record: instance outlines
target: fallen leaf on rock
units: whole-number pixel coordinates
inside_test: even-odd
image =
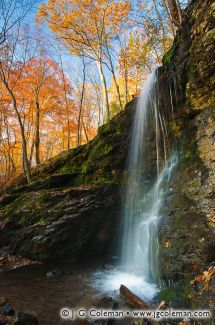
[[[194,285],[199,282],[203,282],[204,284],[204,286],[202,290],[203,291],[207,288],[210,281],[215,275],[215,267],[211,267],[206,271],[205,271],[201,274],[197,276],[190,282],[192,286],[193,285]]]

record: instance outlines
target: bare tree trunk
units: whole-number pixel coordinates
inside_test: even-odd
[[[100,60],[96,60],[99,71],[100,77],[102,83],[103,89],[103,103],[104,111],[106,111],[107,117],[108,122],[110,119],[109,103],[108,96],[107,85],[103,69],[102,64],[101,58]]]
[[[102,123],[101,119],[103,115],[101,104],[101,95],[100,88],[98,89],[97,85],[96,85],[92,79],[91,78],[91,83],[93,84],[96,94],[96,101],[98,108],[98,127],[100,127]]]
[[[28,183],[32,182],[31,181],[30,176],[30,167],[27,154],[27,145],[25,135],[24,126],[22,122],[21,117],[18,110],[15,96],[14,95],[8,84],[4,78],[1,78],[1,79],[9,93],[12,99],[13,103],[13,107],[17,116],[18,121],[20,128],[22,140],[22,153],[23,165]]]
[[[117,93],[119,103],[120,107],[120,111],[124,110],[123,109],[121,97],[119,86],[117,82],[116,75],[115,76],[115,71],[113,63],[110,52],[107,42],[106,44],[107,54],[110,64],[110,70],[112,74],[113,78]]]
[[[83,55],[82,59],[83,65],[83,80],[81,94],[79,110],[78,123],[78,135],[77,144],[78,146],[81,145],[81,129],[83,109],[83,105],[85,89],[86,77],[86,64]]]
[[[23,154],[23,158],[25,169],[26,176],[28,184],[29,183],[31,183],[30,174],[30,167],[27,155],[27,145],[26,141],[25,136],[24,128],[21,122],[21,118],[17,118],[19,119],[20,129],[21,127],[22,142]]]
[[[128,72],[127,59],[127,55],[126,50],[127,46],[125,43],[123,48],[123,44],[122,41],[119,36],[118,39],[121,51],[122,59],[122,76],[124,80],[124,86],[125,104],[127,104],[129,100],[128,80]]]
[[[58,48],[59,56],[61,69],[63,80],[64,95],[66,108],[67,118],[67,148],[70,149],[71,145],[71,137],[70,124],[69,107],[67,96],[66,84],[65,79],[65,74],[64,72],[62,58],[59,47]]]
[[[36,115],[35,132],[35,155],[36,165],[40,164],[40,107],[39,102],[38,95],[36,92],[36,102],[35,100],[36,108]]]
[[[165,36],[165,30],[163,22],[160,14],[158,10],[157,5],[155,0],[153,0],[154,8],[160,24],[162,35],[162,41],[163,55],[166,51]]]
[[[180,26],[182,24],[183,16],[181,6],[179,0],[176,0],[176,3],[178,11]]]
[[[179,27],[181,23],[182,19],[182,13],[180,5],[178,1],[179,0],[166,0],[168,1],[168,5],[170,12],[173,23],[175,26]]]
[[[89,142],[89,139],[86,128],[84,121],[83,123],[83,127],[85,135],[87,142]]]
[[[167,13],[169,24],[172,31],[173,36],[175,37],[175,28],[172,20],[171,17],[168,6],[166,2],[166,0],[162,0],[163,6],[165,9]]]
[[[128,83],[128,77],[127,68],[125,67],[124,79],[125,85],[125,104],[127,104],[129,100],[129,96]]]
[[[113,77],[117,92],[119,104],[120,106],[120,111],[124,110],[123,109],[123,107],[121,99],[120,89],[116,79],[115,73],[113,73]]]
[[[6,131],[7,137],[7,145],[8,147],[6,155],[7,155],[6,162],[8,161],[8,168],[7,179],[10,179],[13,175],[16,169],[14,162],[13,156],[13,152],[11,153],[12,150],[11,146],[10,137],[9,126],[8,121],[6,116],[4,114],[4,123]]]
[[[34,150],[35,143],[33,140],[31,147],[29,161],[30,168],[32,166],[32,162]]]

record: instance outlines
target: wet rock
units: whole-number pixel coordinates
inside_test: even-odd
[[[73,261],[83,259],[90,256],[98,256],[104,252],[107,248],[108,243],[111,239],[112,233],[111,228],[114,223],[116,224],[119,213],[119,187],[114,184],[106,184],[102,185],[94,185],[82,188],[70,188],[59,191],[54,189],[45,193],[49,197],[44,201],[40,201],[41,193],[36,192],[24,194],[26,202],[17,206],[10,215],[8,222],[6,222],[1,232],[1,239],[6,240],[10,243],[13,250],[17,254],[41,261],[59,262],[60,260],[69,261]],[[43,219],[36,222],[35,218]],[[13,222],[13,228],[9,227]],[[6,214],[8,210],[4,210]],[[31,224],[34,220],[35,224]]]
[[[33,316],[25,313],[19,312],[17,312],[14,318],[13,324],[16,325],[37,325],[39,324],[37,318]]]
[[[112,298],[114,297],[108,296],[104,296],[99,300],[97,304],[97,308],[107,309],[109,310],[113,310],[119,308],[119,305],[117,301]],[[100,320],[95,320],[93,323],[96,325],[111,325],[118,324],[118,322],[116,320],[112,319],[104,319],[106,320],[98,319]]]
[[[194,265],[200,265],[202,270],[209,263],[214,259],[214,242],[213,230],[214,226],[213,217],[215,214],[213,189],[215,185],[214,171],[215,169],[215,162],[213,158],[215,155],[215,149],[211,137],[215,129],[214,117],[211,108],[203,111],[190,121],[186,128],[186,132],[182,145],[182,154],[177,167],[172,177],[170,186],[174,189],[165,199],[162,211],[163,218],[160,224],[160,241],[161,245],[160,254],[160,264],[163,278],[167,279],[171,278],[176,280],[182,277],[191,277],[195,270]],[[189,145],[192,141],[192,154],[190,153]],[[168,247],[164,244],[167,240],[169,243]],[[188,130],[196,130],[194,132]]]
[[[113,297],[109,296],[106,296],[102,297],[100,301],[97,303],[97,307],[99,308],[110,309],[116,309],[116,308],[118,305],[117,301],[114,300]]]
[[[173,46],[163,59],[164,66],[160,70],[160,82],[164,96],[164,101],[161,97],[162,110],[166,112],[170,103],[170,88],[172,93],[172,101],[174,105],[174,120],[167,118],[167,122],[172,138],[178,149],[179,162],[171,178],[169,186],[173,190],[168,192],[161,212],[163,217],[160,223],[159,237],[160,241],[160,264],[161,278],[167,282],[180,283],[184,286],[186,293],[190,290],[188,281],[207,268],[214,259],[214,244],[215,208],[214,204],[215,198],[214,190],[215,186],[215,153],[214,138],[215,132],[214,95],[214,23],[214,3],[209,0],[198,1],[193,0],[188,7],[184,21],[175,38]],[[202,299],[202,306],[205,304]]]
[[[113,265],[103,264],[102,267],[103,269],[108,270],[114,270],[115,267]]]
[[[49,278],[60,276],[66,274],[62,271],[64,270],[56,269],[54,269],[54,270],[47,272],[46,276]]]
[[[214,105],[215,90],[214,77],[214,52],[215,48],[214,39],[214,6],[213,1],[207,0],[203,0],[201,1],[192,1],[188,7],[186,13],[182,26],[178,31],[172,47],[169,52],[167,52],[163,59],[164,69],[168,76],[169,82],[171,86],[173,96],[174,106],[176,110],[181,110],[181,113],[191,113],[191,111],[199,111],[203,109],[208,108]]]
[[[6,297],[0,297],[0,322],[6,325],[8,324],[25,325],[36,325],[38,324],[38,320],[33,316],[19,311],[15,311]]]

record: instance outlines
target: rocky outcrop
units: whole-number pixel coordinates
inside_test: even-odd
[[[72,261],[92,256],[98,256],[106,251],[111,241],[113,230],[120,215],[120,184],[122,180],[126,161],[133,111],[133,102],[124,111],[100,128],[97,136],[89,143],[76,149],[67,151],[32,170],[32,178],[33,182],[27,186],[25,177],[21,176],[6,188],[7,193],[1,196],[0,221],[0,244],[8,244],[15,253],[35,260],[47,262]]]
[[[118,207],[119,198],[117,185],[111,184],[105,184],[101,185],[84,185],[77,187],[33,191],[24,193],[16,198],[12,203],[4,205],[4,200],[2,203],[1,214],[4,220],[1,227],[1,241],[10,244],[15,252],[35,260],[47,262],[56,262],[61,260],[71,261],[92,256],[98,256],[103,253],[110,239],[111,231],[111,227],[119,214]]]
[[[170,81],[172,94],[173,94],[174,106],[180,109],[180,114],[193,112],[214,106],[215,91],[214,82],[214,40],[215,36],[214,23],[215,19],[214,14],[215,9],[213,0],[192,0],[189,5],[184,14],[184,19],[181,27],[178,31],[172,47],[164,56],[163,61],[163,68]]]
[[[173,174],[170,181],[168,194],[162,210],[163,218],[160,227],[160,239],[161,243],[160,256],[162,277],[166,279],[172,279],[176,280],[187,277],[192,277],[195,273],[205,269],[214,259],[215,245],[213,230],[214,222],[214,170],[214,159],[215,155],[214,140],[214,134],[215,116],[207,109],[199,114],[193,119],[187,123],[183,138],[183,144],[181,139],[179,140],[181,152],[179,155],[179,160],[178,165]],[[170,244],[165,245],[166,241]]]
[[[192,278],[198,273],[208,268],[215,258],[214,220],[215,212],[215,130],[214,73],[214,2],[209,0],[191,2],[186,12],[183,24],[177,35],[172,48],[164,57],[161,75],[164,97],[170,97],[170,88],[174,105],[174,118],[168,120],[168,124],[178,152],[179,161],[171,180],[162,213],[163,217],[160,226],[160,258],[161,278],[176,281],[182,278]],[[163,109],[168,109],[164,102]]]

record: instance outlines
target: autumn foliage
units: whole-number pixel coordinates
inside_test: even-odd
[[[139,94],[143,81],[152,70],[155,65],[161,64],[163,54],[167,51],[171,44],[176,31],[183,19],[183,12],[177,0],[148,1],[140,0],[134,2],[130,0],[49,0],[45,2],[40,2],[39,11],[30,0],[2,0],[0,4],[0,13],[2,18],[0,22],[0,178],[2,183],[6,182],[22,171],[30,184],[31,167],[37,165],[62,151],[84,144],[95,136],[98,127],[124,108],[126,103]],[[69,66],[65,63],[65,57],[70,61]],[[32,19],[33,15],[37,18]]]
[[[76,146],[78,118],[78,104],[74,97],[74,93],[71,84],[67,78],[63,81],[62,72],[58,64],[50,58],[33,58],[26,63],[20,73],[20,67],[15,65],[13,69],[10,69],[10,77],[8,81],[10,87],[16,99],[16,103],[25,131],[28,158],[30,166],[40,163],[59,153],[63,150],[67,149],[68,125],[68,115],[69,121],[71,148]],[[8,181],[12,177],[18,173],[22,172],[22,143],[20,126],[17,119],[17,115],[12,106],[12,98],[10,93],[4,83],[1,83],[1,95],[0,116],[2,129],[0,146],[1,158],[0,164],[2,173],[2,178],[5,177],[4,181]],[[91,138],[96,134],[94,128],[87,124],[88,139]],[[64,87],[66,91],[68,110],[65,104]],[[86,138],[83,136],[82,143],[86,142]]]

